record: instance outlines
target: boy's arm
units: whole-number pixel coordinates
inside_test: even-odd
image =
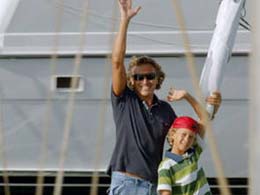
[[[197,115],[199,119],[198,121],[199,125],[199,132],[198,132],[201,138],[204,138],[205,134],[205,128],[207,121],[208,119],[209,121],[209,115],[208,113],[200,103],[192,96],[187,92],[186,93],[184,97],[189,103],[193,108]]]
[[[170,101],[174,101],[184,99],[186,99],[193,108],[197,115],[198,115],[200,128],[199,129],[199,133],[200,137],[204,138],[205,132],[205,125],[209,117],[208,113],[200,103],[192,96],[186,91],[184,90],[177,90],[171,89],[168,95],[168,100]],[[221,103],[221,94],[218,92],[213,92],[214,96],[208,97],[206,100],[208,103],[214,105],[216,109],[215,110],[214,114],[215,114],[219,107]]]
[[[207,116],[208,115],[204,116],[205,109],[203,109],[203,108],[198,101],[185,90],[176,90],[171,88],[167,97],[168,101],[178,101],[184,99],[191,105],[198,116],[200,120],[205,120],[209,117]]]
[[[121,18],[120,19],[119,30],[115,38],[115,39],[112,52],[112,87],[114,94],[118,96],[122,93],[126,86],[127,81],[126,72],[124,64],[124,59],[126,50],[127,34],[128,25],[130,21],[131,18],[137,14],[141,7],[138,7],[134,9],[132,9],[132,0],[118,0],[118,4],[120,9]]]

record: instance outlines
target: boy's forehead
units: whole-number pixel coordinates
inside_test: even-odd
[[[190,135],[195,135],[196,133],[190,130],[191,129],[183,128],[176,128],[176,132],[185,133],[192,134]]]

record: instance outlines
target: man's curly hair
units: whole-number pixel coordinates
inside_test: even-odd
[[[128,68],[127,75],[127,83],[128,87],[132,89],[134,87],[131,84],[130,79],[132,75],[132,71],[133,67],[137,66],[141,66],[147,64],[148,64],[154,67],[155,68],[158,81],[158,83],[156,87],[156,89],[160,89],[163,82],[165,78],[165,74],[162,70],[160,65],[154,60],[150,57],[146,56],[141,56],[139,57],[133,56],[130,61]]]

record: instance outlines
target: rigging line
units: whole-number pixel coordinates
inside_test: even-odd
[[[246,5],[246,0],[244,1],[242,6],[243,6],[242,8],[240,20],[241,20],[239,23],[239,25],[246,29],[246,30],[251,31],[251,26],[247,20],[245,18],[247,14]]]
[[[0,84],[1,89],[0,90],[1,94],[0,95],[0,157],[2,165],[1,166],[2,171],[1,169],[3,179],[4,193],[4,195],[11,195],[10,185],[9,180],[8,165],[8,161],[6,153],[5,131],[4,124],[3,115],[4,117],[3,104],[3,99],[4,95],[2,86]],[[0,36],[4,35],[4,33],[3,32]]]
[[[249,31],[251,31],[250,27],[249,27],[243,23],[241,22],[239,22],[239,25],[245,29]]]
[[[8,129],[8,133],[7,131],[6,136],[15,136],[21,128],[25,127],[27,124],[37,119],[42,118],[42,114],[43,115],[40,111],[39,113],[35,114],[31,117],[29,117],[25,120],[22,120],[24,121],[18,123],[18,125],[16,125],[13,127]]]
[[[137,37],[148,40],[158,43],[160,43],[168,45],[173,45],[178,46],[178,44],[173,42],[159,40],[157,39],[149,38],[148,36],[144,36],[140,35],[141,33],[139,32],[137,33],[129,33],[129,36],[136,37]],[[204,47],[207,48],[208,46],[209,45],[195,44],[191,44],[195,49],[198,48]],[[96,25],[97,23],[100,27],[104,27],[104,24],[108,24],[104,22],[97,22],[96,20]],[[112,19],[113,23],[116,23],[114,22],[119,20],[115,19]],[[113,34],[114,31],[110,31],[112,32],[108,34]],[[165,32],[168,33],[170,33],[170,31]],[[113,17],[116,18],[118,17]]]
[[[191,49],[189,45],[189,40],[188,36],[186,32],[185,23],[183,15],[178,0],[172,0],[175,13],[177,21],[180,27],[182,34],[183,41],[186,52],[185,52],[187,59],[188,63],[188,67],[191,75],[193,84],[198,97],[199,97],[201,104],[203,101],[204,109],[205,107],[205,102],[204,102],[202,97],[202,93],[199,86],[199,80],[196,73],[195,66],[195,61],[193,56],[191,52]],[[221,194],[226,195],[231,195],[230,189],[228,188],[228,184],[226,179],[225,179],[222,162],[221,162],[218,150],[217,149],[216,142],[213,136],[211,124],[208,120],[206,124],[207,134],[209,139],[209,143],[210,149],[212,153],[213,163],[214,161],[218,181],[221,187],[220,190]],[[207,115],[205,110],[204,114],[204,118]]]
[[[41,195],[43,194],[43,190],[44,188],[42,184],[44,184],[44,166],[46,162],[48,154],[48,133],[50,126],[50,121],[52,113],[51,111],[52,105],[53,91],[49,88],[48,87],[47,104],[45,116],[45,120],[43,126],[42,136],[41,151],[40,153],[41,155],[39,162],[39,168],[37,176],[37,184],[35,194],[37,195]],[[57,11],[55,30],[56,34],[54,34],[53,39],[54,44],[53,45],[53,53],[51,57],[50,64],[50,75],[54,75],[56,71],[58,54],[59,38],[59,32],[61,31],[62,21],[62,16],[64,12],[64,8],[63,3],[64,5],[64,0],[56,0],[59,1],[60,5],[59,9]]]
[[[3,98],[4,94],[3,93],[3,89],[1,85],[0,86],[0,93],[1,91],[0,98],[0,148],[0,159],[2,159],[2,173],[3,177],[4,191],[4,195],[11,195],[11,193],[9,181],[8,165],[8,161],[6,157],[5,141],[4,137],[6,136],[5,133],[6,129],[4,127],[3,118],[4,114],[3,109]]]
[[[150,38],[148,36],[144,36],[136,34],[130,34],[130,36],[138,37],[144,39],[152,41],[156,43],[161,43],[167,45],[171,45],[172,47],[173,45],[176,46],[180,45],[175,42],[164,41],[156,39]],[[202,47],[207,48],[208,48],[208,45],[198,44],[189,44],[194,48],[201,49]]]
[[[246,3],[246,0],[245,0],[243,4],[242,12],[241,13],[241,17],[244,18],[246,16],[247,12],[245,11],[247,11],[245,7]]]
[[[247,14],[246,5],[246,0],[245,0],[243,4],[243,8],[242,8],[240,20],[241,20],[239,23],[242,27],[250,31],[251,30],[251,26],[247,20],[245,18]]]
[[[152,27],[163,29],[162,28],[178,30],[178,28],[170,25],[165,25],[149,23],[146,22],[133,20],[132,22],[131,20],[131,24],[136,25],[138,25]],[[92,10],[89,10],[89,12],[90,14],[99,18],[108,19],[113,21],[114,20],[118,21],[120,19],[116,17],[114,18],[110,16],[101,15],[96,12]],[[72,14],[77,15],[81,9],[79,9],[67,4],[65,4],[65,8],[67,8],[68,12]],[[209,29],[199,28],[189,28],[189,30],[207,30]]]
[[[98,132],[98,136],[96,151],[96,156],[95,163],[96,167],[94,172],[93,172],[91,184],[91,191],[90,195],[97,195],[98,193],[98,187],[97,185],[99,181],[98,168],[101,161],[102,153],[101,155],[101,150],[103,147],[103,143],[105,124],[105,115],[107,107],[107,101],[109,94],[109,89],[110,84],[109,83],[111,72],[111,54],[106,55],[106,62],[104,65],[104,77],[105,75],[103,86],[103,96],[101,104],[104,105],[101,107],[100,116],[100,120],[99,127],[97,131]],[[112,51],[113,44],[115,35],[116,34],[111,32],[115,32],[116,22],[118,20],[112,20],[111,31],[110,35],[109,40],[110,51]],[[114,0],[113,13],[112,18],[116,18],[116,15],[118,15],[117,3]]]
[[[249,31],[251,31],[251,26],[248,21],[247,22],[244,18],[240,18],[241,20],[239,23],[242,27]]]
[[[72,120],[74,108],[75,100],[75,89],[70,92],[69,96],[66,115],[64,127],[63,139],[62,140],[60,156],[59,161],[59,169],[56,176],[54,190],[54,195],[61,195],[62,191],[62,187],[64,171],[64,164],[67,152],[70,131],[72,124]],[[79,45],[79,49],[74,59],[74,64],[73,75],[78,75],[82,58],[83,53],[82,52],[84,48],[85,43],[85,39],[84,32],[86,28],[87,15],[88,13],[87,11],[89,7],[89,0],[85,0],[83,6],[83,10],[81,14],[80,27],[80,32]],[[77,78],[73,76],[71,83],[72,90],[73,89],[77,88],[76,87],[77,82]]]
[[[250,24],[246,19],[242,17],[241,20],[247,25],[251,28],[251,25]]]
[[[8,165],[7,158],[6,159],[5,142],[4,136],[3,119],[3,110],[2,105],[4,104],[0,104],[1,107],[0,108],[1,109],[0,116],[0,145],[1,147],[0,152],[0,156],[2,160],[3,167],[2,170],[3,176],[4,190],[4,194],[7,195],[11,195],[11,193],[9,183],[9,177],[7,169]]]

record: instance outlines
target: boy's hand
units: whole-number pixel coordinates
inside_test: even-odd
[[[167,97],[168,101],[172,102],[175,101],[181,100],[186,96],[187,92],[184,90],[176,90],[172,88],[171,88],[169,92]]]
[[[138,13],[141,8],[141,6],[137,6],[139,7],[133,9],[132,6],[132,0],[118,0],[118,2],[120,10],[121,15],[121,19],[130,19]]]
[[[218,91],[214,91],[212,95],[206,98],[206,102],[209,104],[213,105],[214,107],[213,117],[215,114],[216,114],[220,106],[222,101],[222,97],[220,92]]]

